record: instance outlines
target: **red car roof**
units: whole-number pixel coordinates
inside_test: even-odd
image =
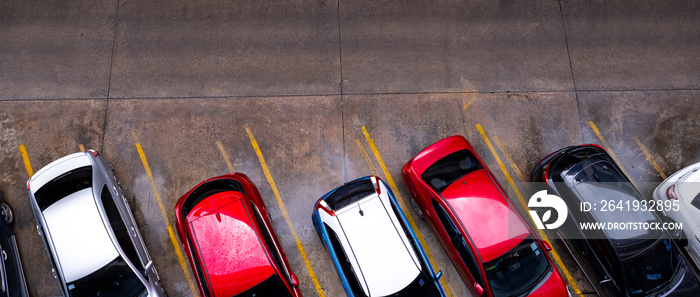
[[[521,218],[510,206],[499,190],[497,185],[491,179],[484,168],[470,173],[463,177],[463,182],[455,182],[442,191],[442,195],[451,207],[455,215],[459,218],[479,253],[483,262],[487,262],[503,254],[513,248],[529,235],[530,231]],[[486,166],[473,148],[463,136],[456,135],[441,140],[423,150],[410,161],[410,165],[419,178],[427,168],[442,158],[456,151],[467,149],[477,158],[485,169]]]
[[[252,215],[246,206],[240,192],[232,191],[227,191],[212,195],[196,205],[194,209],[187,215],[190,235],[197,250],[197,256],[202,264],[209,278],[209,283],[214,296],[232,296],[240,293],[258,284],[273,275],[275,271],[260,240],[252,219]]]
[[[463,177],[464,184],[458,181],[450,185],[441,193],[463,225],[479,253],[483,262],[488,262],[504,254],[516,246],[531,233],[528,229],[510,206],[484,170],[481,169],[470,173]]]

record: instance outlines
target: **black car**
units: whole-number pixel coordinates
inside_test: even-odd
[[[0,296],[6,296],[10,297],[21,296],[28,296],[28,292],[20,260],[16,241],[13,230],[14,216],[13,211],[3,199],[2,193],[0,193],[0,275]]]
[[[594,145],[569,146],[551,154],[536,164],[531,175],[531,180],[551,194],[561,197],[568,206],[568,216],[564,224],[556,230],[571,253],[599,295],[608,296],[700,296],[700,283],[680,252],[676,243],[665,230],[641,228],[661,221],[654,211],[643,211],[638,208],[646,200],[602,147]],[[618,223],[629,224],[624,228],[583,228],[587,224],[609,225],[608,223]]]

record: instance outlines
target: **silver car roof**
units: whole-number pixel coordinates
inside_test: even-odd
[[[47,228],[51,235],[57,256],[63,269],[65,281],[69,283],[88,275],[114,260],[119,254],[112,241],[104,225],[93,196],[91,188],[86,188],[61,199],[44,210],[43,213]]]

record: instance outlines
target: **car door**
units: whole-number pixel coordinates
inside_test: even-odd
[[[442,230],[438,231],[438,236],[441,240],[446,251],[465,282],[477,297],[476,283],[482,288],[486,288],[482,276],[480,268],[480,262],[472,251],[467,241],[460,231],[456,223],[449,215],[446,209],[435,200],[431,199],[432,205]]]
[[[145,271],[145,265],[150,261],[145,251],[145,247],[140,240],[140,235],[132,221],[125,217],[131,213],[126,213],[125,205],[118,203],[122,199],[116,198],[114,190],[110,189],[110,185],[103,184],[100,194],[100,200],[103,206],[111,228],[114,233],[121,248],[124,252],[129,260],[141,271]]]

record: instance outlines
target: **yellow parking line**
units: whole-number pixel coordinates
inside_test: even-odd
[[[163,218],[167,227],[168,232],[179,262],[181,266],[186,278],[193,296],[198,296],[197,290],[195,288],[194,283],[190,275],[181,250],[170,223],[163,203],[160,195],[158,191],[145,155],[135,132],[131,131],[135,145],[152,188],[156,200],[161,212]]]
[[[82,144],[80,144],[78,145],[81,152],[85,152],[86,151],[84,145]]]
[[[223,145],[220,141],[217,141],[216,144],[218,147],[228,167],[230,173],[234,173],[235,171],[233,166],[229,158],[228,154],[227,154]]]
[[[368,154],[366,150],[362,144],[360,139],[355,139],[355,141],[363,156],[366,162],[370,168],[373,174],[378,176],[379,175]]]
[[[516,174],[520,179],[521,182],[525,182],[526,180],[524,176],[517,166],[515,162],[513,160],[510,154],[509,154],[500,140],[497,136],[493,136],[494,140],[499,148],[503,153],[509,163]]]
[[[20,152],[27,172],[30,179],[33,175],[33,171],[25,146],[22,144],[20,144],[19,147]]]
[[[384,163],[384,162],[367,130],[363,125],[362,130],[364,135],[380,167],[384,173],[386,180],[394,193],[397,197],[398,202],[404,213],[408,221],[410,226],[414,231],[420,243],[423,247],[429,260],[433,265],[434,269],[439,270],[437,263],[429,249],[429,248],[411,215],[399,191],[395,184],[393,179]],[[444,278],[440,278],[440,282],[447,296],[453,297],[451,290]]]
[[[647,159],[657,171],[664,180],[667,179],[667,176],[663,171],[659,165],[654,159],[644,144],[635,136],[635,138],[634,136],[635,141],[645,155]]]
[[[513,189],[519,201],[522,205],[524,209],[528,209],[524,198],[512,179],[505,166],[500,158],[497,153],[480,124],[477,124],[476,127],[484,140],[506,178]],[[581,295],[582,293],[580,289],[576,283],[568,270],[564,265],[561,259],[556,250],[552,249],[550,253],[559,267],[561,272],[562,272],[576,294]],[[541,229],[536,229],[538,233],[543,240],[549,240],[545,233]]]
[[[299,251],[306,265],[314,285],[320,297],[325,297],[325,296],[312,268],[306,253],[298,235],[289,217],[287,210],[271,175],[262,153],[252,132],[248,125],[245,125],[246,131],[250,139],[252,145],[257,155],[264,173],[271,187],[283,216],[296,242]]]
[[[591,121],[589,121],[589,125],[600,140],[609,154],[618,165],[626,176],[631,179],[631,177],[624,168],[621,163],[612,150],[610,146],[601,133],[597,126]]]

